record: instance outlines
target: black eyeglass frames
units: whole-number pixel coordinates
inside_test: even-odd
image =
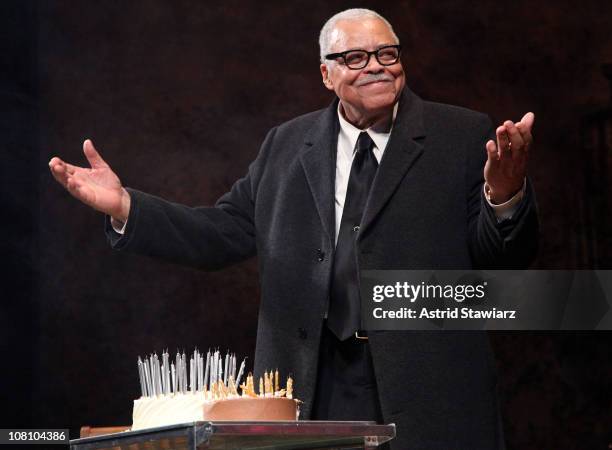
[[[395,64],[399,60],[401,51],[401,45],[387,45],[379,48],[373,51],[369,51],[360,49],[349,50],[342,52],[325,55],[325,60],[334,60],[341,58],[346,66],[350,69],[358,70],[366,67],[369,63],[371,57],[373,54],[380,65],[389,66]]]

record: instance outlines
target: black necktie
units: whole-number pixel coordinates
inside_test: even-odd
[[[374,143],[366,132],[362,132],[359,136],[355,149],[356,153],[353,159],[334,258],[330,303],[327,320],[328,328],[342,341],[353,335],[360,327],[360,300],[357,257],[355,249],[355,245],[363,213],[372,182],[375,176],[378,164],[373,152]]]

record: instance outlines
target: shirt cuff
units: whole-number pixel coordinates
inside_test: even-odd
[[[122,235],[126,232],[125,231],[127,224],[127,218],[125,222],[122,222],[111,217],[110,220],[111,225],[114,231],[119,234]]]
[[[492,208],[497,218],[498,222],[511,219],[514,214],[517,210],[520,202],[524,196],[526,191],[526,179],[525,177],[522,188],[511,198],[507,201],[501,204],[494,204],[490,201],[488,193],[488,187],[486,183],[483,186],[483,190],[485,198],[490,207]]]

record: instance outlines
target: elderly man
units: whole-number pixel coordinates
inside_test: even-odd
[[[336,14],[321,30],[321,71],[324,85],[339,97],[327,108],[297,118],[271,129],[249,171],[212,207],[190,208],[125,188],[88,139],[83,148],[92,168],[79,168],[53,157],[50,163],[52,174],[75,197],[107,215],[107,233],[113,248],[148,255],[209,270],[221,268],[258,254],[262,291],[254,371],[274,366],[295,376],[304,419],[374,420],[397,423],[397,438],[392,444],[393,449],[490,449],[503,447],[496,396],[495,370],[486,334],[473,332],[369,332],[360,331],[358,269],[434,269],[524,267],[536,251],[538,225],[533,191],[525,173],[534,116],[528,112],[518,124],[508,120],[495,129],[485,115],[461,108],[422,101],[406,87],[399,42],[388,21],[372,11],[357,9]]]

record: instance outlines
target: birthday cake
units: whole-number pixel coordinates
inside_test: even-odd
[[[227,354],[225,359],[217,352],[207,354],[206,359],[196,351],[190,359],[188,372],[185,355],[177,354],[176,363],[169,364],[169,354],[163,353],[161,365],[156,354],[138,362],[142,393],[142,397],[134,401],[132,430],[142,429],[198,421],[264,421],[297,420],[299,415],[299,401],[293,398],[293,382],[290,376],[287,380],[285,388],[281,389],[278,372],[265,372],[259,380],[259,393],[255,389],[254,377],[249,373],[244,384],[239,384],[244,370],[244,360],[236,376],[236,356]]]

